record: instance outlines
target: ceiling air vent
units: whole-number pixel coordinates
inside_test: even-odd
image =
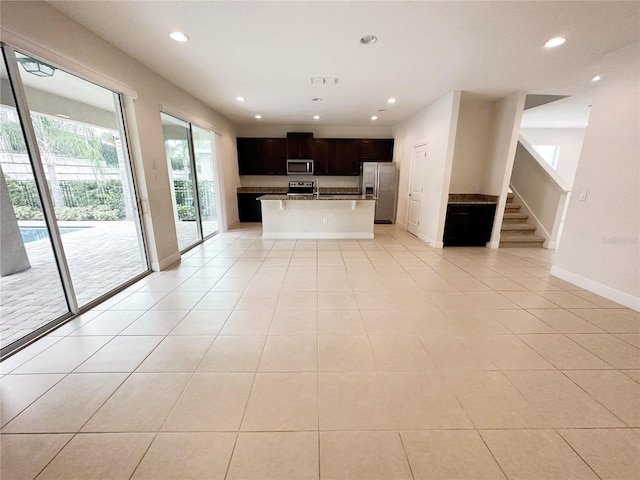
[[[338,82],[338,77],[311,77],[311,84],[314,85],[336,85]]]

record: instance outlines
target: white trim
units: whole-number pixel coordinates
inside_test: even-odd
[[[73,75],[103,87],[131,97],[137,100],[137,93],[134,88],[124,84],[75,61],[49,48],[37,44],[19,34],[15,33],[3,26],[0,30],[0,35],[2,42],[10,45],[20,52],[28,55],[52,65]]]
[[[584,289],[601,296],[607,299],[620,304],[636,311],[640,311],[640,298],[613,288],[596,281],[587,278],[556,266],[553,266],[550,271],[550,274]]]
[[[439,242],[434,240],[422,233],[418,232],[417,237],[421,240],[426,243],[433,248],[443,248],[444,245],[443,241],[439,241]]]
[[[406,230],[406,223],[399,221],[394,222],[400,227],[405,230]]]
[[[494,249],[498,249],[500,245],[500,241],[499,239],[496,241],[491,241],[486,244],[486,248]]]
[[[160,111],[167,114],[175,117],[179,119],[190,123],[202,129],[209,130],[216,134],[222,136],[221,130],[215,127],[200,119],[171,106],[163,104],[159,104]]]
[[[374,239],[374,233],[348,232],[330,232],[326,233],[310,232],[291,232],[269,233],[264,233],[263,231],[262,238],[267,239]]]
[[[158,262],[155,261],[151,262],[151,267],[153,271],[161,271],[181,261],[181,253],[178,251],[171,255]]]

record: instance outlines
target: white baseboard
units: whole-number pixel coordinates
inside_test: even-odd
[[[346,232],[332,233],[292,232],[263,233],[261,238],[268,239],[374,239],[374,234],[372,233],[352,232],[354,233]]]
[[[546,242],[546,247],[547,249],[556,250],[557,248],[558,243],[554,241],[555,242],[549,241]]]
[[[425,235],[421,233],[418,233],[417,235],[419,239],[426,243],[430,246],[434,248],[443,248],[444,244],[443,245],[443,241],[436,241]]]
[[[494,249],[498,249],[500,244],[500,240],[496,240],[498,241],[491,241],[486,244],[486,247],[489,248]]]
[[[159,262],[152,262],[151,267],[153,271],[161,271],[177,263],[181,260],[181,256],[180,252],[176,252],[170,256],[165,258]]]
[[[395,223],[400,227],[405,230],[408,228],[406,228],[406,224],[405,222],[401,222],[396,220],[396,222]]]
[[[640,298],[618,290],[593,280],[587,278],[566,270],[559,267],[553,266],[550,271],[552,275],[605,298],[634,310],[640,311]]]

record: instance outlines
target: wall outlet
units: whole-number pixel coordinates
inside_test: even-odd
[[[327,224],[328,223],[328,219],[327,217],[323,217],[323,224]]]
[[[581,190],[578,199],[580,201],[585,201],[587,198],[588,190],[584,189],[585,190]]]
[[[471,192],[469,193],[479,193],[480,189],[480,188],[479,184],[475,183],[473,184],[471,184],[470,188]]]

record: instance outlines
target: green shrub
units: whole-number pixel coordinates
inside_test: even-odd
[[[93,219],[97,221],[115,221],[119,219],[119,211],[110,209],[107,205],[100,205],[102,206],[93,207]]]
[[[58,219],[62,220],[71,221],[87,221],[93,219],[92,210],[94,210],[90,207],[64,207],[56,210],[56,214]]]
[[[15,206],[14,210],[17,220],[43,220],[43,215],[41,210],[27,206]]]
[[[196,221],[196,214],[195,207],[190,205],[177,205],[177,211],[179,220],[184,221]]]
[[[106,204],[93,207],[64,207],[56,210],[56,212],[58,219],[68,221],[114,221],[120,218],[118,211],[110,209]]]

